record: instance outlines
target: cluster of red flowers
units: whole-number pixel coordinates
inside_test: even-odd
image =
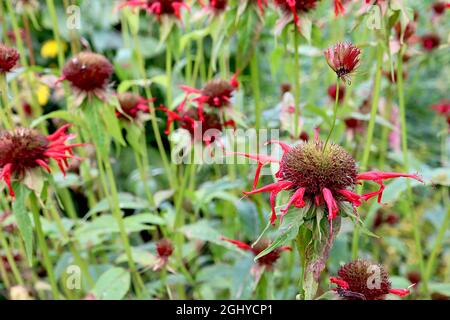
[[[204,137],[205,133],[211,130],[215,130],[222,131],[223,127],[228,126],[236,128],[235,122],[231,119],[225,120],[225,115],[224,110],[230,106],[232,96],[234,92],[239,86],[236,73],[229,82],[222,79],[217,79],[209,81],[202,89],[198,89],[186,86],[180,86],[182,90],[186,92],[186,96],[182,103],[177,108],[175,112],[165,107],[158,108],[164,111],[168,117],[165,133],[169,135],[172,124],[176,121],[180,123],[180,127],[189,131],[194,138],[196,129],[201,125],[200,138],[207,143],[211,143],[214,137]],[[196,95],[191,101],[195,103],[196,107],[185,109],[188,100],[191,95]]]
[[[189,10],[189,6],[182,0],[129,0],[118,8],[120,9],[126,7],[138,7],[148,12],[148,13],[156,15],[159,20],[163,16],[173,16],[181,21],[181,8],[185,8]]]

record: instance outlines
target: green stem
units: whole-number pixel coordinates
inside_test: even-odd
[[[445,235],[448,230],[448,228],[450,221],[450,201],[448,192],[449,191],[442,187],[442,193],[444,205],[444,208],[447,208],[447,212],[445,217],[442,223],[435,241],[426,267],[426,271],[425,275],[426,283],[430,280],[433,269],[435,266],[435,261],[442,248],[442,243]]]
[[[40,216],[40,212],[38,202],[36,195],[32,192],[30,197],[30,201],[36,233],[39,247],[40,247],[43,256],[43,260],[48,276],[51,286],[52,293],[55,300],[59,300],[59,293],[57,283],[49,253],[49,250],[45,238],[41,223]]]
[[[300,106],[300,76],[301,76],[299,52],[299,35],[297,30],[294,30],[294,36],[293,34],[294,40],[294,98],[295,102],[294,123],[294,128],[295,138],[299,137],[300,131],[299,133],[299,128]]]
[[[13,122],[11,114],[11,111],[8,99],[8,88],[7,84],[6,75],[5,73],[0,73],[0,89],[1,93],[2,106],[0,109],[0,116],[6,129],[11,129],[13,126]]]
[[[404,167],[405,173],[409,172],[409,164],[408,151],[407,138],[406,115],[403,85],[403,55],[406,48],[403,44],[398,54],[397,63],[397,83],[399,106],[400,112],[401,132],[402,148]],[[423,279],[422,287],[425,293],[428,294],[428,286],[422,248],[420,231],[420,227],[417,215],[417,211],[412,208],[411,204],[413,201],[412,191],[409,180],[407,180],[407,202],[406,200],[407,210],[411,216],[413,226],[417,258],[419,259],[419,265],[421,274]]]
[[[7,260],[10,266],[14,276],[17,283],[23,286],[24,282],[17,267],[17,265],[14,259],[14,257],[10,249],[8,242],[3,233],[3,226],[0,225],[0,241],[5,252]]]
[[[367,131],[366,142],[364,148],[362,160],[360,168],[361,171],[367,170],[367,169],[374,132],[375,125],[375,121],[379,103],[380,90],[383,53],[383,49],[382,45],[378,45],[377,50],[377,62],[372,101],[371,109],[370,118]],[[359,234],[360,228],[359,224],[355,224],[352,242],[352,259],[358,259],[359,243]],[[358,191],[361,192],[362,190],[362,186],[358,186]]]
[[[255,126],[257,137],[257,146],[259,150],[259,131],[261,127],[261,110],[260,89],[259,80],[258,63],[258,59],[256,50],[255,49],[250,63],[251,82],[255,107]]]
[[[337,117],[337,113],[339,102],[339,92],[340,80],[338,76],[336,83],[336,87],[335,102],[333,110],[333,120],[332,125],[329,132],[324,145],[322,152],[324,152],[326,148],[328,142],[330,138],[335,127]]]

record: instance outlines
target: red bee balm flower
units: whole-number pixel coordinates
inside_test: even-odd
[[[336,89],[336,84],[334,84],[329,86],[327,92],[329,97],[335,102],[337,90]],[[340,104],[344,100],[345,92],[345,87],[341,86],[339,88],[339,92],[338,101]]]
[[[121,107],[124,113],[128,116],[133,119],[137,118],[140,112],[149,113],[149,106],[146,104],[148,103],[155,100],[155,99],[148,100],[138,95],[131,92],[126,92],[124,93],[118,94],[118,99]],[[124,114],[120,113],[121,112],[116,111],[116,116],[120,118],[125,118]]]
[[[268,239],[262,239],[256,243],[254,247],[251,246],[243,242],[223,237],[221,239],[225,241],[229,242],[235,245],[239,248],[243,250],[252,252],[256,256],[271,245],[271,241]],[[271,269],[275,263],[280,257],[281,252],[286,251],[290,251],[292,247],[286,246],[282,246],[275,249],[274,250],[258,259],[257,261],[260,266],[264,266],[268,269]]]
[[[156,271],[161,269],[165,266],[167,265],[169,257],[173,254],[174,249],[172,243],[167,239],[162,239],[157,242],[156,247],[157,255],[158,253],[158,258],[154,266],[153,265],[153,270]]]
[[[127,6],[130,7],[139,7],[145,10],[149,13],[156,15],[159,20],[162,15],[170,16],[174,16],[181,21],[181,8],[184,7],[187,9],[189,9],[188,5],[184,3],[184,0],[129,0],[124,4],[119,7],[119,9]]]
[[[226,10],[228,0],[209,0],[209,5],[205,5],[202,0],[198,0],[198,1],[202,7],[208,9],[212,11],[213,13],[218,14]]]
[[[292,13],[294,21],[294,22],[297,26],[299,23],[299,19],[298,15],[304,13],[306,13],[316,8],[317,2],[320,0],[274,0],[276,5],[279,7],[284,14],[288,14]]]
[[[338,277],[331,277],[330,282],[338,285],[338,287],[333,290],[344,300],[384,300],[387,294],[394,294],[403,297],[410,293],[409,289],[392,289],[388,274],[385,270],[382,265],[369,262],[365,260],[358,260],[347,263],[338,270]]]
[[[228,81],[221,79],[217,79],[209,81],[202,89],[198,89],[186,86],[181,86],[179,87],[187,93],[185,101],[181,104],[180,108],[184,108],[183,107],[187,99],[190,94],[195,94],[199,96],[193,99],[198,105],[199,119],[203,121],[203,105],[206,104],[211,107],[216,108],[223,108],[230,105],[231,99],[235,90],[240,86],[237,80],[237,73],[233,75],[230,81]]]
[[[27,171],[32,170],[40,166],[50,173],[49,160],[54,159],[57,163],[61,171],[65,174],[65,169],[69,166],[67,160],[70,158],[81,159],[73,155],[72,148],[82,145],[80,144],[66,144],[66,142],[74,137],[74,135],[67,134],[67,128],[71,125],[67,124],[60,128],[54,133],[48,136],[45,136],[32,129],[20,128],[11,131],[7,131],[0,133],[0,180],[3,179],[7,185],[11,196],[14,197],[14,191],[11,185],[11,179],[22,179]]]
[[[3,44],[0,43],[0,73],[6,73],[10,71],[11,71],[11,69],[15,67],[20,57],[20,55],[16,49],[8,47]]]
[[[331,222],[337,215],[339,211],[339,202],[344,201],[350,202],[355,208],[360,205],[362,200],[367,200],[373,197],[377,197],[380,204],[385,186],[382,182],[387,179],[402,177],[407,177],[422,181],[417,175],[387,172],[372,171],[358,174],[355,161],[351,155],[338,145],[329,143],[324,150],[324,143],[316,138],[315,141],[304,142],[292,147],[282,142],[276,141],[270,141],[270,143],[278,143],[282,148],[284,153],[280,160],[262,155],[240,154],[258,161],[258,165],[252,190],[243,194],[250,195],[269,191],[272,210],[271,223],[274,224],[277,217],[275,209],[275,202],[277,194],[283,190],[289,190],[293,192],[291,198],[281,212],[280,219],[293,206],[300,208],[305,206],[305,201],[309,201],[317,206],[325,204],[328,209],[328,218],[330,222],[330,230],[332,226]],[[271,162],[280,162],[280,169],[275,175],[278,181],[260,188],[256,189],[262,166]],[[380,186],[379,190],[367,194],[359,195],[352,190],[361,181],[373,181]]]
[[[349,42],[340,42],[333,46],[329,48],[324,52],[326,60],[328,64],[333,70],[337,75],[337,76],[345,81],[350,81],[350,75],[355,71],[359,64],[359,55],[361,54],[361,50]]]
[[[450,3],[443,2],[437,1],[439,2],[435,2],[432,6],[433,10],[434,11],[436,15],[442,15],[444,13],[445,9],[450,8]]]
[[[431,51],[439,46],[441,41],[438,35],[434,34],[428,34],[421,37],[421,39],[423,48],[427,51]]]
[[[60,80],[68,80],[72,86],[82,92],[103,91],[106,87],[113,72],[113,67],[109,61],[102,55],[91,52],[81,52],[67,62],[63,69],[63,74]]]

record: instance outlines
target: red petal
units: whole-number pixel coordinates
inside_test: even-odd
[[[412,174],[407,174],[392,172],[370,171],[368,172],[362,173],[357,176],[357,180],[369,180],[376,181],[395,178],[403,177],[410,178],[417,180],[423,183],[424,182],[418,175]]]
[[[345,281],[341,279],[334,277],[330,277],[330,282],[336,284],[340,287],[347,290],[349,289],[349,284]]]
[[[390,288],[389,293],[402,297],[403,297],[409,294],[410,294],[410,290],[408,289],[391,289]]]
[[[224,237],[222,237],[219,239],[226,241],[235,245],[239,248],[245,250],[252,251],[252,250],[251,246],[243,242]]]

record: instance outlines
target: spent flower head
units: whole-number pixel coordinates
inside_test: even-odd
[[[360,59],[361,50],[354,45],[350,42],[339,42],[331,47],[327,49],[324,53],[326,60],[328,64],[340,79],[342,79],[347,82],[350,82],[350,78],[351,74],[355,72],[359,65]]]
[[[11,48],[1,43],[0,44],[0,73],[6,73],[11,71],[16,65],[20,57],[19,53],[15,48]]]
[[[409,289],[392,289],[388,274],[382,265],[373,263],[365,260],[356,260],[343,265],[338,272],[338,277],[331,277],[329,282],[336,284],[338,287],[333,290],[344,300],[384,300],[387,294],[392,294],[404,297],[410,293]]]

